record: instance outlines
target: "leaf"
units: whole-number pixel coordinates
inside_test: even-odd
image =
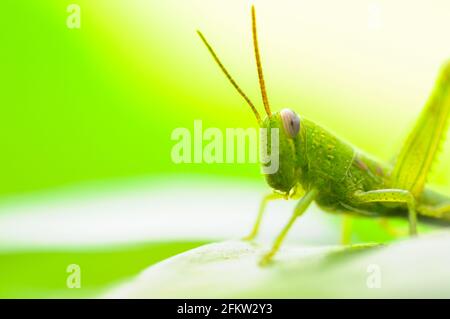
[[[110,291],[103,297],[112,298],[293,298],[333,297],[344,298],[385,298],[402,297],[415,298],[450,297],[450,232],[446,231],[413,239],[408,239],[387,245],[357,246],[350,247],[334,246],[317,247],[298,246],[284,247],[271,265],[264,267],[258,266],[258,261],[268,247],[239,241],[229,241],[205,245],[177,255],[148,268],[133,280]]]

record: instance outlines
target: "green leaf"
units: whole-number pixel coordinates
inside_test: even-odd
[[[133,280],[109,291],[104,297],[139,298],[240,298],[303,298],[320,297],[357,298],[404,297],[415,298],[450,297],[450,232],[442,232],[396,242],[388,245],[360,245],[349,247],[338,246],[330,247],[312,247],[298,246],[284,247],[268,267],[260,267],[257,263],[268,247],[239,241],[230,241],[205,245],[175,256],[148,268]]]

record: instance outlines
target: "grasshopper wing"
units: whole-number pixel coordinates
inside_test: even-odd
[[[431,96],[406,141],[397,158],[392,174],[392,187],[401,189],[408,190],[417,198],[422,192],[428,174],[438,151],[440,145],[444,139],[450,111],[450,63],[447,63],[440,75]]]

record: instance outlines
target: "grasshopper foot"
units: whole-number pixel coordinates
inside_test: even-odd
[[[252,233],[254,232],[250,233],[249,235],[245,236],[242,238],[241,239],[241,240],[246,241],[253,241],[255,239],[256,235],[256,233]]]
[[[264,267],[270,264],[272,261],[273,256],[275,255],[275,251],[271,250],[273,251],[271,251],[263,256],[259,262],[259,265],[262,267]]]

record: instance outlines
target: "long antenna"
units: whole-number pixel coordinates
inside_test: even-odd
[[[212,56],[229,81],[238,92],[245,100],[248,103],[256,117],[259,124],[261,125],[262,121],[260,116],[256,108],[249,98],[248,97],[242,90],[238,85],[236,82],[226,69],[219,59],[217,55],[209,44],[206,39],[200,31],[196,31]]]
[[[256,20],[255,9],[253,5],[251,9],[252,17],[252,26],[253,42],[254,46],[255,56],[257,67],[259,81],[261,92],[263,102],[265,110],[268,116],[271,116],[271,112],[269,104],[264,80],[262,67],[261,62],[258,45],[257,35]]]

